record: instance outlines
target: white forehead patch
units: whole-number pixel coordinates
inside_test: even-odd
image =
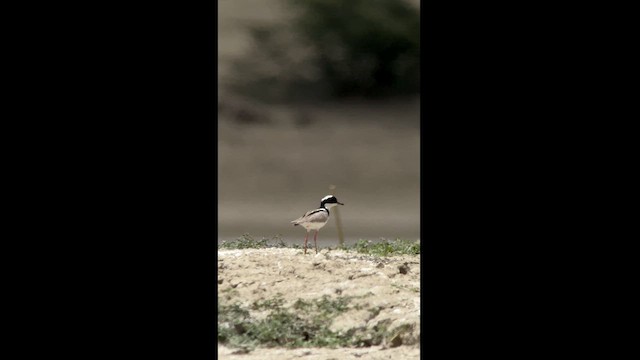
[[[332,195],[328,195],[326,196],[321,199],[321,203],[322,202],[330,198],[331,198],[335,197]]]

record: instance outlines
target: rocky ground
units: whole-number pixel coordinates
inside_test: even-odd
[[[235,304],[248,309],[254,304],[281,298],[283,308],[291,309],[298,300],[311,301],[324,298],[333,299],[350,299],[345,311],[340,311],[327,325],[331,331],[340,334],[356,332],[362,336],[363,341],[358,345],[333,349],[329,347],[304,347],[292,348],[259,346],[248,351],[224,344],[218,344],[218,354],[221,359],[388,359],[419,359],[420,319],[420,257],[408,255],[383,257],[365,255],[352,251],[322,249],[317,255],[313,249],[304,255],[302,249],[280,248],[218,250],[218,294],[219,306]],[[388,330],[380,341],[375,341],[369,334],[383,325]],[[254,311],[251,316],[257,318],[264,317],[264,311]]]

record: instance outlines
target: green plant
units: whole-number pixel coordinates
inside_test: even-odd
[[[351,249],[355,250],[356,252],[370,255],[381,256],[406,255],[420,255],[420,242],[407,240],[397,239],[393,242],[382,238],[380,242],[373,242],[370,240],[359,239]]]
[[[420,20],[419,11],[405,0],[285,0],[293,11],[293,17],[276,25],[263,24],[250,26],[249,31],[253,45],[251,52],[234,63],[236,77],[232,83],[232,88],[247,95],[271,101],[316,99],[320,98],[369,97],[393,96],[419,93],[420,80]]]
[[[420,24],[419,11],[403,0],[287,0],[297,11],[294,26],[315,51],[316,57],[313,61],[320,71],[322,77],[328,82],[333,96],[338,97],[358,95],[367,96],[394,95],[419,92],[419,82],[420,46],[419,42]]]
[[[389,338],[399,332],[390,328],[390,321],[384,320],[369,328],[363,326],[349,329],[343,332],[332,331],[329,326],[337,316],[353,309],[360,309],[361,305],[351,305],[352,300],[373,295],[368,294],[360,296],[349,296],[333,298],[326,295],[318,299],[308,300],[299,299],[289,308],[285,307],[283,299],[279,297],[255,302],[249,306],[252,310],[268,311],[266,316],[259,319],[252,317],[250,311],[237,303],[226,305],[218,305],[218,341],[229,346],[250,351],[257,346],[274,347],[285,347],[292,348],[313,346],[317,347],[368,346],[380,344],[385,338]],[[374,317],[380,312],[381,308],[375,308],[371,310]]]
[[[281,235],[275,235],[270,239],[264,237],[259,240],[254,239],[250,234],[246,233],[241,236],[235,239],[230,241],[225,240],[220,244],[218,245],[218,249],[236,249],[259,248],[264,248],[271,247],[282,248],[287,247],[282,238]],[[274,244],[270,244],[269,240],[277,242]]]

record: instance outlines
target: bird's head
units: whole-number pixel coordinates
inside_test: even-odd
[[[339,202],[335,196],[331,195],[328,195],[321,199],[321,204],[320,206],[328,209],[334,206],[339,205],[344,205],[344,204]]]

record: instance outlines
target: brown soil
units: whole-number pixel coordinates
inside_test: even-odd
[[[220,305],[238,302],[247,306],[257,300],[266,300],[281,296],[285,301],[285,307],[289,307],[298,299],[308,300],[317,299],[325,295],[335,298],[345,296],[358,296],[350,303],[360,305],[360,310],[350,306],[349,310],[335,318],[329,327],[334,331],[345,331],[352,328],[372,327],[382,321],[390,322],[389,330],[404,324],[413,325],[412,330],[394,338],[386,339],[378,346],[343,348],[300,348],[296,349],[274,348],[259,348],[244,354],[233,348],[218,344],[218,354],[221,359],[354,359],[419,359],[420,319],[420,256],[408,256],[378,257],[336,250],[322,249],[317,255],[313,249],[304,255],[302,249],[278,248],[264,249],[218,250],[218,293]],[[381,310],[375,315],[367,309],[377,308]]]

